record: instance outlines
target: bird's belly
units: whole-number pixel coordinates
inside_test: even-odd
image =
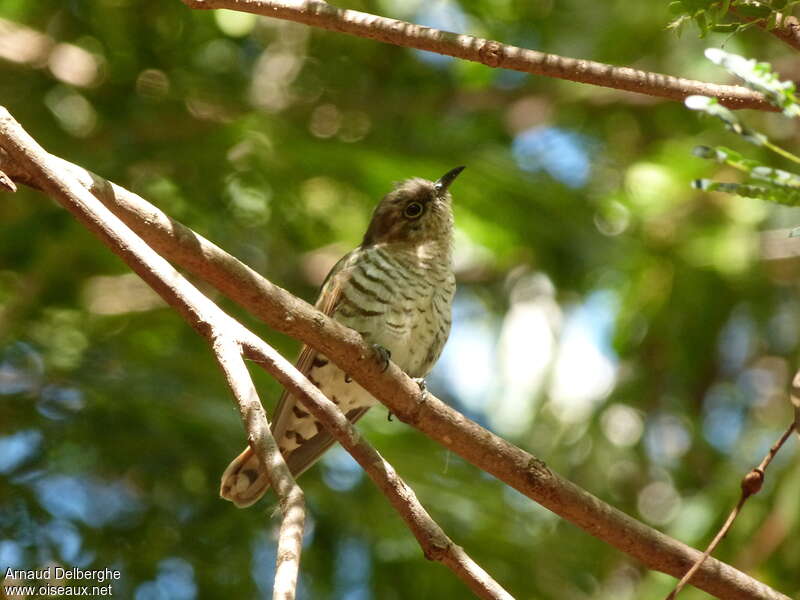
[[[351,279],[342,291],[343,300],[334,313],[333,318],[359,332],[367,342],[386,348],[391,354],[391,360],[412,377],[423,377],[429,372],[439,355],[449,333],[450,323],[450,308],[454,292],[453,275],[439,269],[423,267],[417,264],[406,264],[398,258],[390,259],[379,250],[352,267]]]
[[[338,367],[330,361],[326,366],[313,369],[309,375],[312,382],[316,384],[326,397],[338,405],[341,411],[346,413],[354,409],[375,404],[377,400],[356,382],[349,377]]]
[[[427,324],[424,318],[418,312],[419,318],[415,319],[403,319],[399,314],[390,314],[383,324],[370,334],[368,341],[387,349],[391,355],[391,360],[407,373],[415,377],[423,376],[427,372],[420,372],[425,357],[432,342],[434,333],[434,325],[431,318]]]

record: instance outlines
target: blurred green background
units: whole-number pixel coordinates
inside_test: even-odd
[[[559,472],[621,510],[694,546],[704,546],[738,497],[739,479],[759,459],[792,418],[785,391],[798,362],[800,243],[785,234],[800,223],[800,210],[690,189],[694,177],[731,178],[735,175],[691,156],[694,145],[721,143],[758,155],[720,127],[674,102],[526,75],[244,14],[191,11],[176,0],[0,0],[0,101],[47,150],[130,188],[309,302],[332,262],[359,242],[375,203],[397,180],[416,175],[432,179],[460,163],[469,166],[454,186],[459,287],[450,342],[428,382],[432,391],[475,420],[540,457]],[[67,213],[43,195],[24,189],[0,201],[0,569],[57,565],[121,569],[114,596],[134,599],[270,598],[275,542],[274,496],[243,511],[218,498],[218,476],[244,443],[242,426],[207,345]],[[454,456],[378,408],[360,426],[449,534],[517,598],[621,600],[664,596],[675,580],[649,571]],[[668,30],[667,3],[489,0],[354,0],[350,7],[550,52],[718,82],[730,80],[701,55],[711,45],[772,62],[785,78],[800,77],[792,52],[761,31],[702,39],[689,27],[680,38]],[[343,451],[336,449],[301,479],[310,509],[299,596],[337,599],[464,598],[470,592],[442,566],[428,562],[393,510]],[[800,593],[800,467],[793,439],[771,466],[763,492],[752,499],[716,555],[790,595]],[[792,150],[798,147],[797,125],[776,114],[751,113],[741,116]],[[291,358],[300,347],[208,292]],[[254,372],[266,405],[273,406],[280,388],[261,372]],[[708,597],[690,588],[680,597]]]

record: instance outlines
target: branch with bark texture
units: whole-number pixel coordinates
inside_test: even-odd
[[[584,83],[680,101],[691,95],[702,95],[717,98],[722,105],[732,109],[755,109],[774,112],[778,110],[762,94],[741,86],[723,85],[687,79],[625,67],[545,53],[468,35],[445,31],[358,11],[339,8],[317,0],[182,0],[189,8],[236,10],[299,23],[395,45],[424,50],[484,64],[490,67],[510,69],[527,73]]]
[[[361,437],[358,431],[337,406],[292,365],[259,338],[253,336],[245,344],[245,354],[273,375],[291,395],[298,399],[306,410],[312,414],[353,457],[387,498],[406,523],[422,548],[426,558],[443,563],[465,582],[478,597],[493,600],[513,600],[512,596],[507,592],[470,558],[462,548],[453,543],[422,506],[412,489],[399,477],[393,467],[379,454],[377,450]]]
[[[258,457],[267,467],[266,471],[271,485],[276,491],[280,503],[282,518],[278,536],[273,591],[273,600],[291,600],[295,599],[306,514],[304,495],[287,466],[271,431],[255,386],[244,362],[240,343],[229,335],[213,337],[212,346],[215,357],[236,400],[248,437],[248,443]]]
[[[305,519],[305,506],[302,492],[294,480],[271,433],[265,414],[249,375],[244,365],[238,343],[244,328],[227,315],[191,284],[106,207],[31,138],[4,108],[0,107],[0,146],[21,165],[25,166],[29,175],[45,193],[57,201],[116,254],[187,321],[198,333],[209,341],[236,400],[251,446],[263,465],[279,497],[282,511],[273,593],[273,600],[293,600],[295,596]]]
[[[172,219],[137,195],[65,161],[51,157],[63,170],[68,171],[151,246],[164,256],[206,281],[276,330],[308,344],[326,355],[387,406],[392,413],[441,444],[587,532],[635,558],[650,568],[680,577],[696,562],[702,553],[649,527],[605,503],[549,469],[544,462],[486,430],[429,394],[421,399],[419,385],[393,364],[384,372],[382,357],[355,332],[338,323],[269,281],[189,228]],[[720,598],[755,598],[788,600],[785,596],[728,565],[710,557],[693,577],[692,584]],[[8,156],[0,154],[0,168],[18,182],[41,188],[41,184],[23,167]]]
[[[780,25],[770,28],[767,25],[767,20],[763,18],[753,18],[745,16],[732,5],[730,11],[746,22],[754,22],[756,26],[769,33],[795,50],[800,50],[800,24],[797,18],[791,15],[786,15],[781,13],[777,13],[777,21]]]
[[[236,399],[251,446],[267,470],[271,484],[279,495],[283,515],[278,546],[273,600],[292,600],[295,595],[305,517],[304,495],[294,481],[273,437],[256,391],[242,358],[245,354],[270,373],[308,409],[356,459],[402,517],[419,542],[426,557],[443,563],[468,585],[477,596],[490,600],[512,600],[511,596],[459,547],[451,541],[425,510],[411,489],[373,447],[366,442],[338,408],[272,347],[229,316],[200,292],[106,207],[76,175],[83,171],[48,154],[29,136],[4,108],[0,107],[0,161],[6,174],[25,173],[18,178],[42,190],[64,206],[139,275],[200,334],[211,342],[217,360]]]

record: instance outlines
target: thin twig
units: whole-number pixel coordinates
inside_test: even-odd
[[[257,457],[266,457],[265,469],[271,484],[280,499],[282,518],[278,536],[277,553],[272,600],[291,600],[295,598],[306,515],[304,494],[297,484],[283,458],[271,431],[258,394],[243,359],[240,345],[229,336],[223,335],[216,338],[213,343],[214,354],[236,399],[240,414],[248,432],[248,441]]]
[[[800,369],[795,375],[792,382],[790,392],[790,401],[792,405],[794,413],[794,424],[796,433],[800,436]]]
[[[131,192],[73,164],[51,157],[53,161],[74,175],[111,210],[161,254],[205,281],[276,330],[307,343],[327,356],[403,420],[481,469],[489,473],[587,532],[635,558],[650,568],[679,577],[695,562],[700,552],[622,513],[549,469],[542,461],[484,429],[430,394],[421,403],[418,384],[392,364],[385,371],[383,362],[360,336],[269,281],[209,241]],[[694,577],[692,584],[720,598],[752,598],[789,600],[786,596],[713,557],[708,559]],[[19,182],[40,189],[44,186],[20,163],[0,151],[0,168]]]
[[[342,9],[318,0],[182,0],[187,6],[197,9],[230,9],[282,19],[391,44],[419,49],[473,61],[495,68],[502,68],[681,101],[691,95],[702,95],[718,98],[721,104],[732,109],[748,108],[774,112],[778,110],[762,94],[740,86],[720,85],[586,60],[566,57],[513,46],[473,36],[445,31],[353,10]]]
[[[678,582],[672,591],[665,600],[674,600],[683,588],[702,565],[705,560],[709,558],[720,542],[727,534],[740,512],[743,506],[749,497],[759,492],[763,484],[766,470],[771,461],[795,429],[795,424],[793,421],[776,443],[772,446],[767,454],[758,466],[750,471],[742,480],[740,498],[723,525],[703,553],[687,572]]]
[[[320,421],[328,424],[334,437],[350,450],[401,515],[419,541],[427,558],[444,563],[480,597],[489,600],[510,600],[511,596],[445,535],[421,505],[413,492],[396,474],[394,470],[359,434],[338,408],[274,349],[230,317],[201,293],[92,195],[72,173],[74,169],[63,169],[63,164],[46,153],[21,127],[4,108],[0,107],[0,144],[6,152],[0,157],[24,173],[27,181],[32,181],[71,212],[117,254],[192,325],[198,333],[210,340],[215,350],[224,350],[224,355],[217,356],[240,406],[251,446],[268,469],[276,460],[288,471],[280,453],[268,453],[275,438],[264,438],[268,427],[263,411],[255,407],[257,397],[243,363],[230,344],[233,339],[288,389],[293,392]],[[291,545],[297,538],[297,527],[301,521],[296,510],[287,510],[284,515],[289,536],[285,541]],[[285,586],[292,582],[291,571],[293,557],[286,565],[279,552],[277,567],[284,567],[280,583]],[[287,479],[276,474],[269,477],[279,493],[294,490]],[[297,510],[302,494],[280,499],[283,503]],[[275,599],[280,590],[274,589]]]
[[[778,13],[777,18],[778,25],[772,28],[768,28],[766,19],[762,18],[753,18],[742,15],[740,11],[737,11],[736,7],[732,6],[730,11],[745,21],[752,22],[760,28],[766,31],[795,50],[800,50],[800,24],[795,16]]]
[[[7,192],[16,192],[17,188],[13,180],[4,172],[0,171],[0,189]]]

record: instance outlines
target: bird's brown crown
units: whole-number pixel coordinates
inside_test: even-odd
[[[394,190],[385,196],[376,208],[362,243],[362,247],[383,243],[407,243],[414,245],[440,240],[449,242],[452,236],[453,220],[451,205],[452,199],[447,188],[464,167],[460,167],[452,170],[436,182],[420,178],[412,178],[401,182],[395,186]]]

